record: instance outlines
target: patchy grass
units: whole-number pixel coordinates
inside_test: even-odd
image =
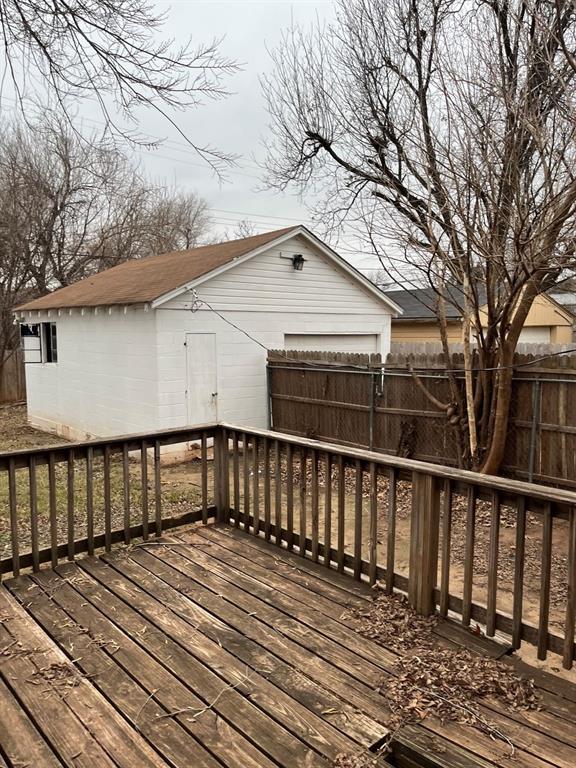
[[[200,462],[191,461],[175,466],[163,466],[161,481],[163,517],[178,516],[201,506]],[[67,443],[64,439],[31,428],[26,422],[26,413],[23,405],[0,408],[0,450],[14,450]],[[27,469],[18,469],[16,473],[16,497],[20,552],[31,549],[29,473]],[[38,526],[40,547],[48,546],[51,540],[50,519],[50,486],[47,466],[39,466],[36,471]],[[66,542],[68,535],[68,471],[66,463],[56,463],[54,499],[58,543]],[[74,463],[74,539],[86,537],[87,501],[87,475],[85,462],[77,459]],[[125,502],[122,457],[112,456],[110,462],[110,492],[112,531],[124,527]],[[131,526],[142,522],[142,481],[140,459],[131,458],[129,468],[129,515]],[[94,528],[96,534],[104,532],[104,471],[102,458],[95,458],[92,473]],[[11,551],[11,539],[7,472],[1,472],[0,477],[0,559]],[[153,468],[148,466],[148,518],[154,520],[155,509]]]

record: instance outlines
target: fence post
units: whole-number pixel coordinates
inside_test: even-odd
[[[268,358],[266,361],[266,372],[267,394],[267,429],[272,430],[273,405],[272,402],[272,375],[271,370],[270,361]]]
[[[374,423],[375,419],[376,389],[376,374],[372,369],[370,376],[369,418],[368,431],[368,438],[367,442],[369,450],[373,450],[374,444]]]
[[[228,458],[228,440],[226,430],[222,427],[217,427],[214,433],[213,442],[214,492],[214,501],[216,509],[216,521],[220,523],[228,520],[229,514]]]
[[[529,483],[533,481],[536,447],[536,438],[540,424],[541,386],[541,380],[539,379],[533,383],[532,400],[532,420],[530,438],[529,455],[528,478]]]
[[[410,543],[409,590],[409,603],[420,614],[429,615],[435,612],[435,604],[433,592],[436,585],[438,561],[440,510],[440,486],[437,478],[415,471],[412,475],[412,499]]]

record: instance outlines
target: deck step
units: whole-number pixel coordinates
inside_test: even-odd
[[[397,768],[493,768],[493,763],[489,762],[448,740],[432,734],[419,725],[406,725],[397,731],[390,743],[391,753],[389,759],[391,765]]]

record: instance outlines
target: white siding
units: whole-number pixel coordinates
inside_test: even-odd
[[[34,424],[80,438],[89,435],[109,435],[182,426],[199,421],[187,413],[187,372],[185,339],[186,333],[212,333],[216,335],[217,365],[217,419],[261,428],[267,424],[266,349],[284,347],[285,334],[371,335],[377,339],[378,352],[388,353],[390,345],[390,314],[386,305],[298,238],[272,249],[200,284],[197,293],[224,317],[204,307],[193,314],[190,310],[192,295],[184,295],[151,312],[134,309],[128,311],[72,313],[46,318],[58,323],[58,364],[27,365],[27,380],[30,418]],[[302,272],[293,270],[289,257],[300,252],[306,260]]]
[[[87,435],[102,436],[157,429],[157,373],[155,355],[155,320],[153,311],[146,313],[141,310],[130,310],[125,314],[116,310],[112,314],[74,311],[73,315],[52,313],[50,318],[38,318],[57,322],[58,364],[26,364],[27,395],[29,420],[36,426],[76,438],[82,438]]]
[[[248,426],[265,427],[267,422],[266,349],[283,348],[285,335],[333,334],[338,335],[371,335],[377,338],[377,350],[385,355],[390,349],[390,314],[385,305],[322,256],[296,238],[279,248],[273,248],[201,284],[197,289],[198,295],[224,316],[228,322],[206,308],[193,312],[178,307],[190,307],[191,295],[184,295],[156,309],[159,382],[159,417],[161,428],[175,427],[186,423],[186,357],[184,343],[186,333],[215,333],[217,339],[218,419]],[[289,260],[280,257],[300,253],[307,259],[301,272],[294,271]],[[251,339],[228,323],[232,322],[256,340]]]
[[[313,248],[302,237],[295,237],[278,247],[274,247],[223,273],[209,279],[198,288],[198,294],[215,308],[223,310],[248,310],[279,313],[297,312],[364,315],[368,313],[388,314],[384,304],[341,269]],[[293,270],[291,260],[293,254],[303,254],[305,261],[302,271]]]

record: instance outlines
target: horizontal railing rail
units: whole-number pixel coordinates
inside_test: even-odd
[[[213,440],[219,428],[215,425],[202,425],[149,433],[141,433],[0,453],[0,511],[7,526],[3,537],[9,539],[9,547],[0,540],[0,549],[10,549],[7,556],[0,555],[0,577],[7,574],[18,576],[23,568],[39,569],[41,563],[50,562],[54,568],[61,559],[73,560],[80,553],[92,555],[99,547],[109,551],[114,543],[130,544],[134,538],[147,539],[173,527],[197,521],[207,522],[215,517],[215,507],[209,498],[209,442]],[[166,504],[162,494],[163,466],[161,458],[164,447],[198,442],[200,470],[198,499],[189,499],[193,509],[182,510]]]
[[[0,548],[4,540],[6,556],[0,556],[0,573],[17,576],[25,567],[36,570],[47,561],[54,567],[60,560],[141,538],[145,540],[179,525],[217,519],[340,572],[382,587],[387,594],[403,591],[416,611],[458,618],[466,627],[476,622],[490,638],[501,632],[515,649],[524,641],[535,645],[541,660],[551,651],[562,655],[564,667],[570,668],[575,657],[576,577],[576,493],[264,430],[226,424],[214,424],[4,453],[0,453]],[[180,443],[196,443],[195,458],[177,474],[163,460],[163,452]],[[176,481],[183,475],[185,490]]]
[[[456,615],[465,626],[479,623],[488,637],[503,633],[516,650],[523,640],[537,646],[538,659],[545,659],[548,651],[562,654],[564,667],[570,668],[575,656],[574,629],[576,610],[576,493],[497,477],[272,432],[222,424],[224,453],[221,499],[228,522],[319,563],[373,583],[380,582],[388,595],[397,590],[406,593],[413,607],[423,614]]]

